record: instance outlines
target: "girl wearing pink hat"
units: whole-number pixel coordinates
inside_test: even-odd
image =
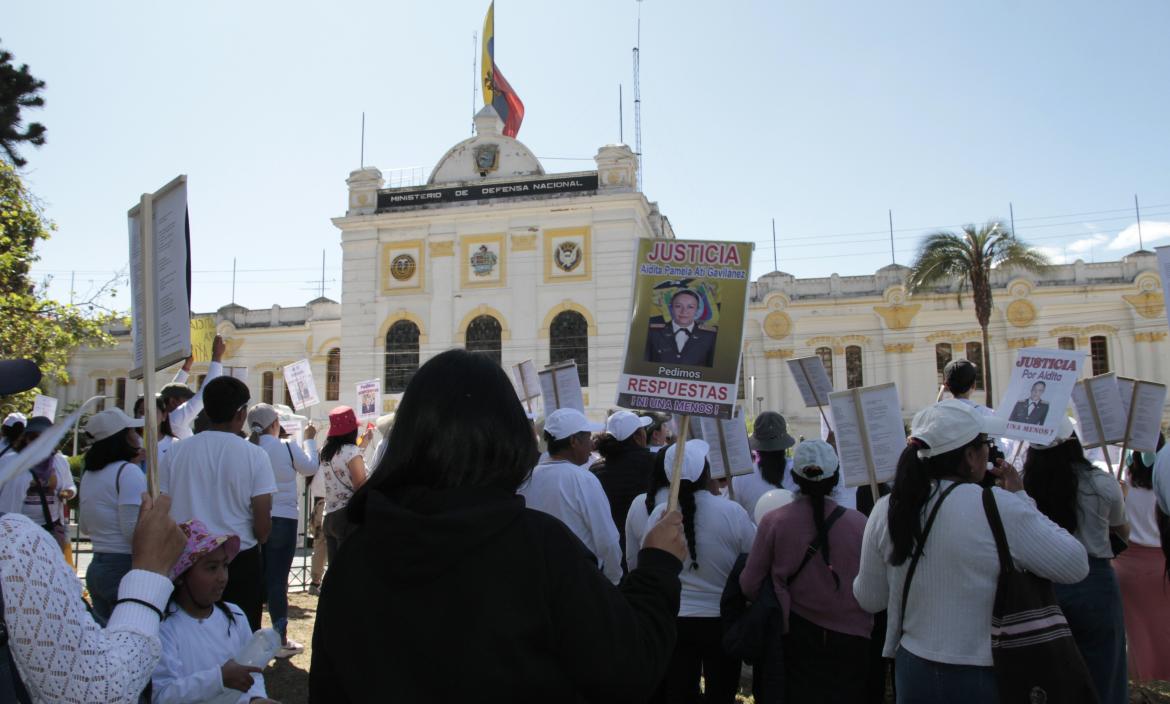
[[[238,703],[269,702],[259,668],[240,665],[232,659],[244,649],[252,636],[246,616],[238,606],[223,601],[222,597],[228,581],[228,565],[240,550],[240,539],[234,535],[213,535],[200,520],[190,520],[178,526],[187,537],[186,547],[170,574],[175,587],[160,627],[161,657],[152,677],[152,701],[156,704],[182,704],[216,700],[231,689],[239,693]]]
[[[366,482],[367,474],[361,450],[357,445],[358,423],[355,412],[349,406],[339,406],[330,412],[327,442],[320,452],[320,467],[318,471],[323,473],[326,494],[325,515],[323,526],[326,537],[328,560],[331,565],[341,544],[352,531],[345,512],[352,495]]]

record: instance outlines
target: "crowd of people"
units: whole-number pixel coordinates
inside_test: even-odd
[[[1093,463],[1068,419],[1048,446],[1002,440],[1003,423],[969,398],[977,369],[964,359],[943,371],[951,397],[916,412],[893,480],[879,490],[845,488],[834,437],[794,439],[779,411],[759,413],[750,433],[756,466],[740,477],[714,477],[705,440],[679,437],[668,416],[616,410],[601,424],[575,409],[559,409],[538,420],[525,413],[504,370],[484,356],[452,349],[420,366],[393,417],[379,418],[377,450],[350,407],[333,410],[320,448],[311,423],[300,442],[285,436],[276,407],[251,401],[246,384],[221,372],[222,342],[217,339],[210,371],[197,392],[184,385],[189,363],[159,396],[159,492],[152,501],[143,470],[143,419],[113,408],[90,415],[79,490],[62,455],[54,452],[0,490],[0,574],[7,653],[0,657],[0,690],[13,681],[30,701],[268,702],[262,668],[238,662],[267,610],[284,658],[304,651],[288,634],[288,577],[298,546],[299,497],[308,489],[312,548],[310,593],[319,595],[307,692],[313,702],[459,700],[687,702],[732,703],[744,682],[757,702],[885,702],[891,688],[902,703],[1015,701],[1000,659],[1016,634],[1002,623],[1004,576],[1009,567],[1032,575],[1054,595],[1043,641],[1067,636],[1075,657],[1047,676],[1086,680],[1080,701],[1122,704],[1131,680],[1170,680],[1170,449],[1128,454],[1119,480]],[[64,554],[61,506],[74,495],[94,552],[85,576],[90,613]],[[12,415],[3,421],[0,471],[51,426],[50,419]],[[677,509],[669,507],[672,474],[678,468]]]

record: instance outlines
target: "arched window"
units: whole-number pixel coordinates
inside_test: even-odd
[[[864,381],[862,363],[862,349],[858,346],[847,346],[845,350],[846,366],[846,376],[847,388],[855,388],[864,386]]]
[[[1058,349],[1065,350],[1076,350],[1076,341],[1074,337],[1060,337],[1058,340]]]
[[[816,355],[819,356],[825,369],[827,375],[831,384],[833,381],[833,350],[829,347],[818,347],[815,351]]]
[[[936,359],[936,368],[938,379],[940,385],[945,381],[943,376],[946,365],[952,361],[953,357],[952,345],[949,343],[939,343],[935,345]]]
[[[116,407],[125,410],[127,384],[127,378],[117,378],[115,384]]]
[[[588,324],[583,315],[575,311],[569,310],[559,313],[552,321],[550,327],[550,364],[573,360],[576,364],[581,386],[585,387],[589,385],[588,362]]]
[[[327,354],[326,381],[326,401],[337,401],[340,397],[340,372],[341,352],[339,348],[331,348]]]
[[[416,324],[408,320],[399,320],[391,326],[386,335],[385,346],[384,384],[386,393],[402,393],[419,366],[419,348],[420,330]]]
[[[261,390],[261,398],[263,403],[272,404],[274,399],[274,373],[270,371],[262,373]]]
[[[976,370],[976,376],[973,389],[978,390],[984,390],[983,349],[982,343],[978,342],[967,342],[965,348],[965,355],[968,360],[975,364]]]
[[[501,339],[502,327],[498,320],[490,315],[482,315],[473,319],[466,328],[466,351],[484,354],[498,364],[502,364],[502,352]]]
[[[104,397],[106,395],[107,383],[105,378],[96,379],[95,386],[95,395]],[[106,407],[106,400],[103,398],[98,402],[96,412],[104,411]]]
[[[1094,336],[1090,338],[1090,349],[1092,368],[1092,373],[1094,376],[1110,372],[1107,337],[1103,336]]]
[[[283,404],[290,407],[294,407],[291,392],[286,381],[282,379],[283,395]]]

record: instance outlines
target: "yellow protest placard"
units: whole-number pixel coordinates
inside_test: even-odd
[[[195,362],[211,362],[213,343],[216,333],[215,318],[213,316],[191,318],[190,329],[191,344]]]

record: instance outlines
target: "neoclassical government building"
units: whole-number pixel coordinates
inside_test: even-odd
[[[308,357],[324,402],[311,411],[320,420],[336,405],[355,405],[355,384],[375,377],[383,380],[383,410],[392,411],[414,368],[451,346],[481,351],[507,367],[530,358],[539,366],[575,358],[591,415],[601,418],[614,402],[630,312],[634,254],[639,238],[674,238],[672,226],[657,204],[638,191],[638,159],[624,144],[600,147],[591,170],[549,174],[525,145],[501,133],[502,123],[489,106],[476,117],[476,134],[443,154],[424,186],[387,188],[378,168],[365,167],[348,175],[348,206],[333,222],[339,232],[344,264],[340,303],[323,297],[301,306],[251,310],[230,304],[214,312],[218,330],[229,342],[225,363],[247,379],[254,399],[279,402],[287,399],[281,368]],[[768,409],[784,411],[796,433],[817,433],[817,409],[805,409],[784,360],[795,357],[820,355],[837,389],[895,381],[906,417],[935,399],[942,368],[952,358],[982,359],[982,339],[969,299],[960,306],[955,285],[910,297],[903,286],[908,268],[892,264],[867,275],[799,279],[777,270],[752,282],[741,369],[741,402],[749,415]],[[1003,392],[1017,348],[1032,346],[1084,349],[1091,354],[1092,370],[1165,382],[1170,371],[1170,342],[1155,254],[1139,250],[1118,261],[1056,265],[1040,276],[996,270],[990,340],[997,394]],[[127,377],[132,358],[128,329],[115,329],[116,347],[78,350],[70,362],[71,385],[49,391],[67,405],[101,392],[129,411],[141,388]]]

